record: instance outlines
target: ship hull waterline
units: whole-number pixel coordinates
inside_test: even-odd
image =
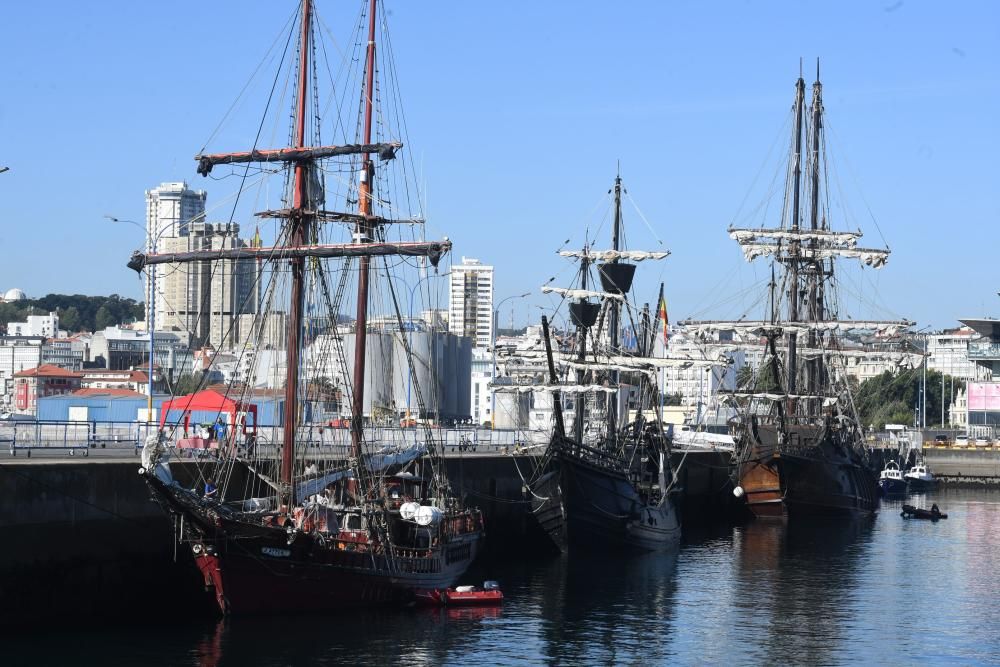
[[[681,533],[679,514],[671,498],[660,504],[645,503],[629,479],[625,475],[611,471],[569,455],[558,455],[552,464],[557,467],[544,476],[534,488],[535,518],[550,537],[561,548],[571,547],[592,550],[619,549],[641,551],[656,551],[674,548],[679,544]]]
[[[207,588],[212,590],[219,610],[224,614],[330,612],[351,608],[411,602],[415,590],[453,587],[478,554],[481,533],[470,533],[441,547],[433,556],[389,559],[373,552],[353,550],[353,544],[339,545],[335,536],[320,540],[309,534],[296,534],[292,540],[287,529],[244,524],[192,510],[155,477],[147,476],[147,482],[156,499],[171,513],[181,516],[195,561]]]
[[[780,453],[761,459],[748,461],[740,467],[740,486],[744,491],[748,507],[755,516],[761,518],[782,518],[799,515],[863,515],[877,512],[879,493],[875,475],[860,464],[785,453]]]

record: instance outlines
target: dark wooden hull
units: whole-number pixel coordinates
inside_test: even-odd
[[[561,548],[571,544],[587,549],[604,550],[611,548],[653,552],[678,545],[681,532],[679,514],[671,498],[662,503],[649,502],[642,497],[626,474],[587,460],[564,449],[554,456],[549,469],[532,488],[534,517],[553,542]]]
[[[878,478],[874,471],[866,466],[844,444],[836,442],[821,426],[800,427],[792,430],[796,447],[779,446],[776,428],[761,426],[753,430],[757,438],[752,442],[749,459],[739,467],[739,477],[749,508],[756,516],[777,518],[796,515],[842,515],[869,514],[877,511],[879,500]]]

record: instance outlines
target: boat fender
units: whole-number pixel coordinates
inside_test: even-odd
[[[737,485],[733,490],[733,495],[737,498],[741,498],[744,496],[745,492],[742,486]]]
[[[140,476],[145,475],[146,471],[144,467],[139,467],[138,469],[138,473]]]

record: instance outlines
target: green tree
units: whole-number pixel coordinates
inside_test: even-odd
[[[894,373],[887,371],[862,383],[855,394],[855,402],[861,423],[881,428],[887,423],[898,423],[909,424],[913,422],[915,412],[920,402],[923,374],[921,368]],[[928,426],[943,424],[947,420],[942,418],[942,384],[946,412],[952,400],[951,386],[954,381],[955,392],[965,386],[965,381],[928,369],[926,376],[926,418]]]
[[[110,308],[106,305],[101,305],[95,314],[94,323],[95,330],[99,331],[118,323]]]
[[[781,386],[775,375],[774,369],[772,363],[766,363],[759,371],[755,373],[755,369],[750,366],[744,366],[737,372],[737,387],[741,390],[752,390],[769,392],[779,390]]]
[[[187,373],[179,376],[174,382],[172,387],[170,387],[172,395],[176,396],[187,395],[197,392],[202,388],[203,376],[201,373]]]
[[[79,330],[81,321],[79,310],[74,306],[70,306],[69,308],[57,310],[60,320],[60,327],[71,333]]]

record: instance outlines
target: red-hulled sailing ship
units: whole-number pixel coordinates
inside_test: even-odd
[[[388,166],[403,146],[399,139],[373,139],[373,118],[383,134],[391,115],[375,108],[386,92],[376,85],[376,27],[386,19],[375,0],[365,0],[358,28],[368,39],[358,42],[363,64],[358,140],[331,146],[319,143],[319,101],[314,84],[318,80],[314,40],[317,31],[313,1],[303,0],[287,43],[298,45],[293,73],[295,97],[290,148],[196,155],[199,173],[206,175],[219,165],[266,170],[268,162],[283,165],[286,181],[283,207],[257,215],[280,220],[275,246],[134,254],[129,266],[139,271],[146,267],[247,259],[273,265],[271,272],[259,271],[256,279],[272,278],[269,303],[280,280],[290,300],[287,316],[287,351],[284,361],[284,421],[274,442],[237,443],[240,416],[227,436],[231,441],[199,473],[219,487],[206,494],[176,483],[169,469],[170,441],[183,418],[161,419],[162,428],[145,445],[141,472],[157,500],[173,518],[178,541],[189,546],[194,560],[224,613],[326,610],[407,599],[417,590],[451,588],[476,556],[484,533],[481,514],[453,497],[438,460],[432,431],[408,446],[384,444],[364,420],[366,367],[390,362],[371,353],[369,311],[371,279],[375,273],[394,274],[399,267],[387,265],[388,258],[417,258],[426,272],[450,249],[449,241],[389,240],[388,227],[413,229],[419,218],[391,219],[400,202],[391,202],[387,189],[393,180],[379,176],[375,156]],[[317,384],[307,377],[306,361],[317,363],[319,342],[314,330],[325,327],[338,347],[325,352],[343,365],[352,416],[348,457],[317,459],[317,454],[305,451],[311,427],[305,421]],[[358,280],[352,369],[348,369],[339,312],[348,278]],[[354,173],[343,199],[357,204],[357,212],[324,211],[325,174]],[[322,222],[346,224],[349,242],[328,243]],[[227,389],[238,411],[250,400],[252,382]],[[396,292],[390,283],[383,304],[391,305],[398,332],[405,330]],[[267,326],[266,315],[258,311],[255,333]],[[325,304],[325,316],[307,301],[307,296]],[[407,371],[413,373],[413,360],[407,359]],[[245,476],[247,483],[229,483]],[[339,269],[328,268],[337,259]]]

